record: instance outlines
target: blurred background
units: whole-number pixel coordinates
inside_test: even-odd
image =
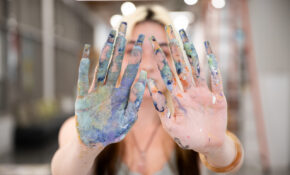
[[[228,128],[239,136],[245,149],[245,158],[244,165],[238,173],[242,175],[249,174],[290,174],[290,131],[289,127],[290,71],[290,0],[151,0],[147,1],[135,0],[129,2],[123,1],[86,1],[64,0],[0,0],[0,175],[45,175],[50,174],[50,161],[58,146],[57,139],[60,126],[69,117],[74,115],[74,104],[76,93],[77,71],[83,45],[87,43],[91,44],[96,51],[92,57],[96,58],[111,27],[116,28],[123,15],[127,15],[133,12],[138,5],[159,4],[169,9],[176,30],[182,28],[186,29],[194,43],[203,65],[207,65],[204,55],[203,41],[208,40],[212,43],[213,49],[219,59],[229,108],[229,115]],[[203,167],[203,174],[215,174]]]

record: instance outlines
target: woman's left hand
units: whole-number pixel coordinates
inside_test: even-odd
[[[208,88],[204,74],[205,73],[200,70],[198,56],[193,45],[188,39],[184,30],[179,31],[183,44],[183,48],[187,54],[187,58],[183,58],[182,50],[181,49],[171,26],[167,26],[166,31],[169,43],[171,54],[179,80],[174,77],[172,71],[169,66],[165,55],[153,35],[151,39],[154,51],[154,55],[158,63],[158,67],[162,77],[171,97],[171,102],[167,101],[164,94],[157,89],[154,80],[150,79],[148,81],[148,85],[155,107],[159,114],[163,127],[180,147],[186,149],[192,149],[198,152],[204,153],[209,153],[222,146],[225,139],[227,124],[227,103],[223,92],[221,76],[216,59],[212,52],[208,42],[205,42],[206,49],[209,66],[211,73],[211,89]],[[188,59],[192,70],[191,72],[186,65],[184,59]],[[169,107],[170,103],[174,109],[174,113],[170,112]],[[183,88],[182,90],[177,84],[180,82]]]

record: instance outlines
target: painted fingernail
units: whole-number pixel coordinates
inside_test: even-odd
[[[151,38],[151,41],[156,41],[156,38],[153,36],[151,36],[150,40]]]
[[[165,28],[167,35],[169,38],[170,39],[174,39],[175,37],[173,29],[171,25],[166,25]]]
[[[145,36],[142,34],[141,33],[138,37],[138,38],[135,45],[137,45],[141,47],[142,47],[142,42],[143,44],[144,38]]]
[[[154,83],[152,79],[150,78],[147,79],[148,86],[150,84],[151,86],[153,82]]]
[[[209,41],[205,41],[204,43],[207,55],[208,54],[212,54],[213,53],[211,48],[210,45]]]
[[[147,78],[147,83],[150,94],[152,97],[152,91],[157,91],[156,87],[155,89],[154,79],[153,81],[150,77],[148,80]]]
[[[139,77],[139,81],[144,82],[146,82],[147,76],[147,72],[143,70],[141,70],[140,73]]]
[[[153,36],[151,36],[150,40],[152,44],[152,46],[154,50],[155,56],[158,52],[160,47],[155,37]]]
[[[152,35],[149,39],[152,45],[154,46],[155,41],[156,43],[156,38],[153,36]]]
[[[207,54],[208,62],[210,69],[213,75],[214,74],[218,74],[218,63],[216,58],[211,49],[210,45],[208,41],[206,41],[204,42]]]
[[[85,44],[84,46],[82,58],[88,58],[89,57],[90,49],[90,44]]]
[[[116,34],[116,30],[111,30],[111,31],[108,37],[107,42],[108,43],[109,43],[113,44],[114,42],[114,41]]]
[[[184,29],[180,29],[179,32],[181,38],[183,42],[188,42],[189,40],[186,33]]]
[[[119,27],[119,35],[125,36],[127,27],[127,23],[125,22],[121,22],[120,26]]]
[[[169,110],[168,109],[166,116],[169,120],[171,118],[171,114]]]

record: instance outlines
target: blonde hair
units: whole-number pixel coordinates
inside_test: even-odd
[[[123,17],[123,21],[127,22],[127,30],[126,37],[127,39],[130,38],[132,31],[136,24],[137,24],[146,20],[146,18],[148,18],[149,13],[152,13],[152,16],[150,16],[150,20],[156,21],[157,22],[165,26],[168,25],[172,25],[172,21],[169,15],[169,12],[163,7],[159,5],[142,5],[144,6],[139,6],[137,7],[135,12],[127,16]]]

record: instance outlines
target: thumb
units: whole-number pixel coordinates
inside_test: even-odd
[[[131,89],[130,93],[129,100],[127,108],[127,112],[129,110],[132,110],[128,108],[134,107],[136,111],[137,112],[138,112],[140,105],[142,101],[146,85],[147,77],[147,72],[142,70],[141,69],[140,74],[138,81],[135,84]]]
[[[143,96],[145,89],[147,76],[147,72],[141,70],[138,82],[136,83],[135,84],[133,88],[131,88],[128,105],[127,106],[125,113],[124,119],[122,122],[122,127],[130,128],[137,118],[137,113],[139,109],[140,105],[142,101]]]

